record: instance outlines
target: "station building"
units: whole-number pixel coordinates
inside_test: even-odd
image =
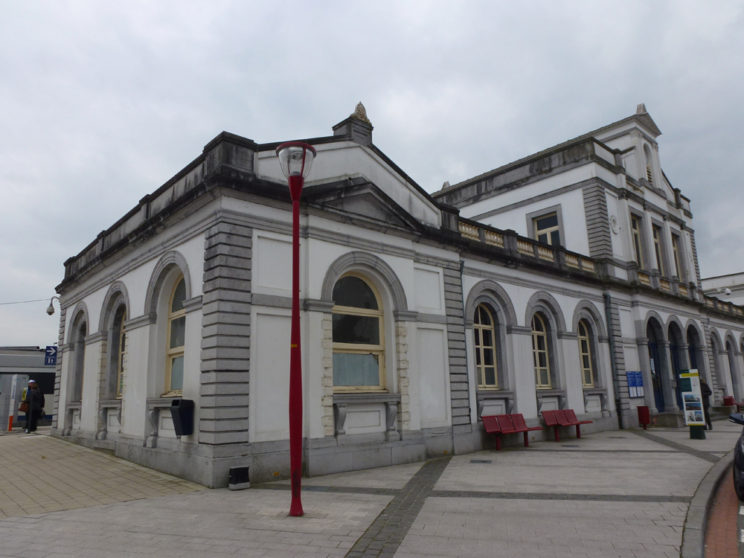
[[[541,152],[431,194],[417,184],[371,141],[373,128],[361,104],[326,137],[303,139],[318,150],[301,204],[301,303],[305,473],[314,475],[422,460],[426,457],[493,447],[479,417],[499,413],[522,413],[530,425],[540,424],[542,410],[567,408],[592,421],[587,431],[637,427],[637,406],[648,406],[658,424],[683,424],[677,372],[696,367],[713,387],[715,403],[728,396],[744,399],[744,309],[702,293],[690,201],[664,176],[657,141],[661,132],[642,104],[628,117]],[[291,287],[291,202],[272,142],[262,144],[223,131],[195,159],[65,263],[65,276],[58,288],[61,310],[54,435],[91,446],[110,448],[121,457],[214,487],[226,485],[231,467],[249,467],[252,482],[289,475],[288,388]],[[193,433],[177,435],[172,414],[193,403]]]

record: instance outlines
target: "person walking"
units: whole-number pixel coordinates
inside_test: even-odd
[[[712,391],[708,384],[701,378],[700,382],[700,386],[704,413],[706,425],[706,430],[712,430],[712,423],[709,410],[710,400],[710,396],[712,395]]]
[[[28,387],[26,395],[26,401],[28,405],[27,418],[27,425],[26,432],[29,433],[37,430],[38,421],[42,414],[45,403],[44,395],[39,388],[38,383],[31,378],[28,383]]]

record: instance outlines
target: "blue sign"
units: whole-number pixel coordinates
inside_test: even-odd
[[[56,366],[57,361],[57,357],[58,347],[56,346],[46,346],[45,353],[45,359],[44,364],[47,366]]]
[[[639,398],[644,396],[643,381],[642,372],[638,371],[626,371],[627,379],[628,383],[629,397],[632,398]]]

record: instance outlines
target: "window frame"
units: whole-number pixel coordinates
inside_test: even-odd
[[[652,236],[654,244],[654,253],[658,270],[661,275],[666,275],[666,267],[664,264],[663,227],[652,222]]]
[[[561,229],[560,222],[557,211],[552,211],[532,218],[534,239],[540,242],[552,246],[561,246]],[[555,216],[556,224],[545,228],[539,228],[538,221]],[[540,239],[541,235],[545,235],[545,241]],[[557,234],[557,241],[553,238],[553,234]]]
[[[126,346],[126,328],[125,324],[127,319],[127,310],[125,306],[121,304],[116,310],[114,316],[114,334],[117,336],[116,341],[116,358],[114,363],[115,367],[115,380],[113,394],[115,399],[123,399],[123,389],[125,369],[125,362],[127,349]]]
[[[348,272],[340,276],[334,284],[334,289],[338,282],[350,277],[354,277],[362,281],[370,290],[375,298],[377,305],[377,309],[368,309],[360,307],[344,306],[334,304],[331,311],[332,317],[336,315],[348,315],[368,318],[372,317],[377,318],[378,330],[378,344],[353,343],[339,342],[333,340],[333,326],[331,327],[332,355],[341,354],[375,354],[378,366],[378,385],[336,385],[334,380],[333,389],[335,393],[376,392],[387,392],[387,382],[385,361],[386,357],[385,340],[385,311],[382,298],[376,286],[366,275],[355,272]],[[336,377],[334,371],[332,378]]]
[[[674,232],[671,233],[672,245],[672,251],[673,257],[676,274],[677,279],[681,281],[684,280],[683,268],[682,266],[681,239],[681,235]]]
[[[535,387],[539,390],[550,390],[554,388],[551,366],[551,360],[550,331],[547,319],[539,310],[533,314],[531,323],[532,343],[533,366],[535,377]],[[545,366],[540,366],[540,361],[539,356],[544,353],[544,358]],[[541,331],[535,328],[536,321],[542,326]],[[539,345],[539,339],[542,339],[544,348],[540,350]],[[541,376],[543,373],[547,381],[543,382]]]
[[[641,269],[644,267],[643,243],[642,233],[643,229],[643,220],[641,216],[631,212],[630,217],[630,221],[631,241],[635,257],[635,261]]]
[[[490,391],[501,390],[499,378],[499,355],[497,338],[498,332],[498,325],[494,313],[488,304],[480,303],[476,306],[473,324],[473,337],[475,356],[475,366],[477,378],[477,386],[479,390]],[[488,368],[493,368],[494,383],[487,383],[486,378],[486,372]],[[483,340],[485,331],[491,332],[491,343],[487,347]],[[482,313],[486,314],[491,322],[485,325],[480,318]],[[485,356],[487,351],[490,351],[492,364],[485,364]]]
[[[174,298],[180,284],[184,283],[184,292],[186,287],[184,274],[179,274],[172,283],[167,308],[168,311],[165,344],[165,356],[166,360],[164,386],[165,391],[160,397],[177,397],[183,395],[183,385],[179,388],[174,388],[172,384],[172,369],[174,360],[180,357],[184,360],[184,373],[185,371],[186,319],[186,311],[185,306],[174,312],[173,307]],[[175,321],[181,319],[182,317],[184,321],[184,344],[179,346],[171,347],[172,333],[172,326]]]
[[[583,318],[579,320],[577,327],[577,337],[579,349],[579,364],[581,371],[582,387],[585,389],[591,389],[597,387],[597,380],[596,367],[594,359],[595,352],[593,330],[591,326],[587,320]],[[583,344],[587,347],[585,351]],[[588,362],[588,366],[584,365]]]

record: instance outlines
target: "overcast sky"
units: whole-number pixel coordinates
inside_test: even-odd
[[[702,276],[744,271],[744,156],[741,136],[744,129],[744,4],[740,1],[446,1],[164,1],[0,1],[0,263],[0,346],[56,343],[59,312],[50,318],[44,311],[63,275],[63,261],[79,252],[132,207],[201,153],[203,146],[223,130],[263,142],[328,135],[362,100],[374,128],[374,143],[429,192],[551,146],[634,113],[642,101],[664,134],[659,138],[662,166],[670,181],[691,199]],[[39,299],[43,302],[6,304]]]

